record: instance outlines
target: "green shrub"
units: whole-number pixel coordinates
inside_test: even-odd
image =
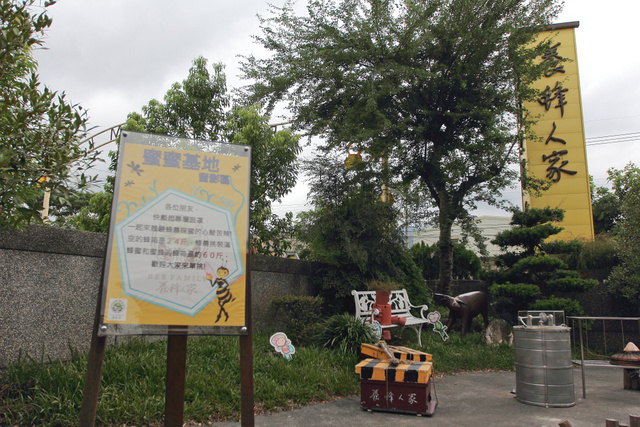
[[[314,326],[320,321],[322,314],[323,299],[319,297],[287,295],[272,300],[272,304],[275,310],[276,315],[285,325],[285,332],[291,341],[297,345],[310,342],[311,338],[314,334]]]
[[[514,284],[508,282],[501,284],[494,284],[488,289],[493,298],[493,307],[497,316],[511,322],[516,322],[517,311],[526,309],[535,299],[541,295],[541,291],[537,285],[520,283]]]
[[[423,241],[414,245],[408,250],[414,262],[420,270],[425,280],[434,280],[438,278],[439,269],[438,265],[437,244],[429,245],[425,245]]]
[[[507,297],[512,298],[516,301],[524,305],[541,295],[541,291],[537,285],[520,283],[518,284],[513,284],[508,282],[503,284],[493,284],[490,288],[491,295],[495,297]]]
[[[559,240],[555,241],[545,242],[540,245],[542,251],[548,254],[577,254],[581,252],[584,247],[584,243],[576,240],[564,241]]]
[[[320,332],[318,338],[319,344],[330,349],[338,349],[345,353],[352,354],[359,354],[361,343],[375,343],[378,341],[371,327],[361,319],[357,319],[346,313],[335,315],[321,322]]]
[[[319,295],[324,299],[323,313],[328,316],[354,310],[353,298],[351,294],[352,289],[361,291],[367,289],[367,279],[363,274],[358,271],[347,268],[337,268],[333,266],[327,266],[320,271],[321,278]]]
[[[399,283],[407,292],[412,303],[417,305],[430,303],[426,285],[418,268],[409,256],[396,255],[393,262],[395,266],[394,274],[379,274],[372,277],[363,273],[352,266],[346,265],[340,268],[328,265],[319,272],[319,288],[319,295],[324,299],[323,314],[329,316],[346,312],[354,313],[354,300],[351,294],[352,290],[364,291],[368,289],[369,282],[373,279]]]
[[[553,279],[548,281],[547,284],[549,288],[555,291],[564,292],[583,292],[587,291],[591,289],[598,284],[597,280],[591,279],[585,279],[573,277],[563,277],[561,278]]]
[[[529,257],[521,259],[513,265],[512,269],[514,274],[523,275],[539,274],[545,272],[555,272],[559,269],[567,269],[567,264],[559,258],[552,256],[536,256],[534,257]]]
[[[557,241],[544,242],[540,246],[542,252],[559,258],[565,262],[569,268],[576,269],[577,267],[579,257],[584,247],[584,242],[576,240],[567,241],[557,240]]]
[[[552,295],[550,297],[539,299],[530,306],[530,309],[535,310],[560,310],[565,312],[565,316],[584,316],[584,312],[580,304],[575,300],[567,298],[559,298]]]
[[[453,253],[453,278],[457,280],[467,280],[477,278],[482,268],[482,262],[475,252],[467,248],[461,244],[454,244]]]
[[[611,269],[619,263],[618,251],[615,242],[610,236],[604,235],[597,235],[594,241],[585,243],[583,248],[578,258],[578,263],[577,268],[584,271],[600,269]]]

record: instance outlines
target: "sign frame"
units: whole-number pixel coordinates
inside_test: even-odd
[[[184,334],[191,335],[247,335],[250,307],[247,302],[250,289],[248,277],[249,235],[249,215],[251,150],[249,146],[123,131],[121,137],[103,279],[101,286],[100,320],[97,332],[99,336]],[[226,266],[213,263],[215,254],[223,265],[231,260],[227,279],[216,276],[215,268]],[[128,312],[121,319],[117,313]],[[215,314],[219,311],[219,321],[215,321]],[[227,301],[220,299],[226,295]]]
[[[253,359],[251,312],[251,257],[249,233],[249,219],[251,147],[239,145],[217,143],[124,131],[121,135],[115,190],[112,204],[111,219],[103,271],[103,277],[98,294],[79,422],[80,426],[94,426],[96,417],[99,391],[107,337],[118,335],[167,335],[167,357],[165,403],[165,426],[170,427],[183,426],[186,374],[187,342],[188,335],[238,335],[240,343],[241,416],[243,426],[254,426],[254,410]],[[120,193],[126,185],[123,181],[125,148],[130,141],[142,142],[149,147],[172,147],[174,155],[186,147],[208,146],[209,152],[221,156],[239,152],[243,162],[232,167],[237,172],[244,164],[246,171],[245,182],[242,186],[244,193],[235,189],[243,198],[243,214],[239,216],[240,208],[236,213],[235,230],[239,242],[244,243],[244,252],[241,257],[244,261],[244,282],[244,297],[241,302],[244,306],[240,322],[231,326],[213,326],[209,324],[173,324],[176,322],[160,322],[168,324],[121,323],[105,323],[106,303],[109,292],[109,276],[113,277],[113,256],[117,248],[114,231],[117,222],[123,215],[119,215]],[[216,278],[216,297],[194,313],[194,317],[213,301],[218,300],[221,314],[223,309],[218,290],[228,291],[234,283],[224,283],[225,276]],[[203,274],[214,288],[213,272],[208,269],[195,267],[194,270]],[[141,165],[134,162],[127,165],[140,177]],[[224,201],[228,209],[228,197]],[[131,213],[128,208],[126,217]],[[205,153],[199,149],[196,153]],[[165,311],[171,308],[163,307]],[[224,210],[212,209],[219,212]]]

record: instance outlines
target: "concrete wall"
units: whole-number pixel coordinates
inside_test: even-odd
[[[28,355],[36,359],[69,359],[71,346],[83,352],[88,350],[99,290],[106,246],[106,235],[62,229],[53,227],[32,227],[25,231],[0,231],[0,367],[16,361],[20,355]],[[271,326],[270,303],[273,298],[287,294],[302,295],[314,295],[316,290],[311,279],[319,265],[311,262],[264,256],[252,256],[252,302],[253,324],[256,329],[267,329]]]

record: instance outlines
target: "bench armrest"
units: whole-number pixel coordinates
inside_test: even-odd
[[[425,313],[428,311],[428,307],[426,304],[417,306],[412,304],[409,301],[409,305],[410,309],[420,309],[420,317],[427,322],[432,323],[425,317]]]

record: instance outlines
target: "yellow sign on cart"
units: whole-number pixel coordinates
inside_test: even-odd
[[[145,333],[145,328],[133,327],[159,325],[184,327],[188,333],[190,327],[215,327],[218,332],[226,329],[226,334],[241,333],[247,322],[246,296],[248,292],[246,264],[249,241],[249,198],[251,149],[247,146],[199,141],[124,131],[121,138],[103,286],[100,332],[105,335],[132,332]]]

